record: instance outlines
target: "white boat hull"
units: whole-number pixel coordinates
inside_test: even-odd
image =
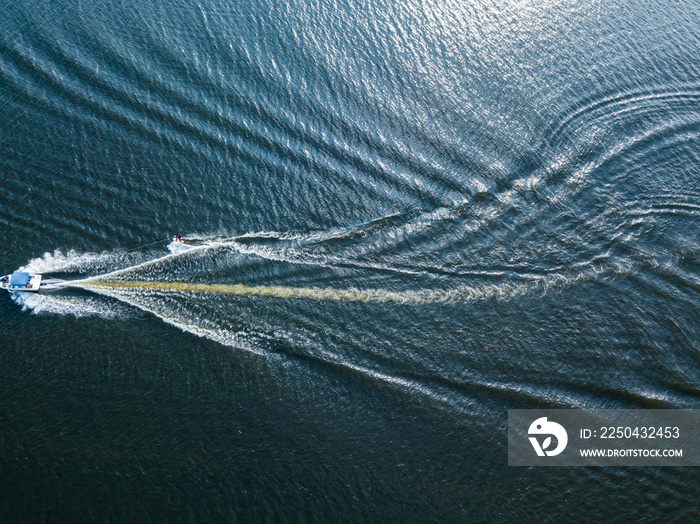
[[[11,292],[37,292],[40,290],[42,283],[42,275],[22,273],[20,272],[16,272],[11,275],[7,275],[0,278],[0,289],[4,289]]]

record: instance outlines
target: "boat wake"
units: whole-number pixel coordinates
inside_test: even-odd
[[[128,252],[78,253],[73,251],[48,253],[29,262],[21,270],[50,276],[59,275],[64,278],[48,280],[45,290],[56,292],[31,297],[24,293],[12,294],[15,301],[35,313],[114,316],[114,304],[104,304],[91,293],[61,293],[62,289],[86,290],[113,297],[169,320],[158,304],[169,294],[171,300],[188,294],[275,299],[303,299],[319,301],[396,303],[407,304],[461,303],[479,300],[506,300],[528,294],[545,293],[550,289],[560,289],[578,280],[598,278],[599,274],[624,273],[630,269],[623,264],[614,264],[602,257],[571,264],[568,268],[526,267],[519,265],[494,269],[432,266],[409,259],[401,248],[414,235],[421,235],[441,221],[454,219],[444,213],[436,212],[429,214],[412,213],[392,216],[357,226],[310,233],[274,232],[251,233],[232,237],[200,237],[184,243],[170,242],[167,253],[151,258]],[[393,244],[395,248],[388,253],[377,253]]]

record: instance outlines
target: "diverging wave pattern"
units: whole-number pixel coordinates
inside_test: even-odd
[[[229,238],[190,238],[187,244],[170,243],[167,255],[130,254],[121,252],[96,254],[55,253],[33,260],[22,269],[29,271],[83,277],[70,280],[71,287],[86,289],[114,297],[158,314],[155,294],[196,294],[354,302],[390,302],[408,304],[454,303],[488,299],[504,300],[530,293],[544,293],[551,288],[561,288],[577,280],[597,278],[601,273],[625,273],[630,267],[623,262],[614,263],[602,257],[573,261],[568,268],[518,264],[483,267],[473,258],[483,250],[476,249],[460,254],[462,264],[430,264],[430,258],[416,259],[414,244],[425,244],[425,233],[439,233],[445,222],[452,223],[462,211],[455,209],[429,213],[413,213],[388,217],[349,228],[304,234],[268,232],[247,234]],[[37,312],[84,314],[105,314],[109,309],[95,307],[93,297],[66,297],[59,294],[38,298],[16,297],[23,305]],[[83,302],[86,307],[82,310],[75,302]]]
[[[72,291],[15,298],[33,311],[83,315],[125,316],[134,311],[148,312],[179,329],[236,349],[268,357],[299,358],[350,370],[402,388],[420,389],[432,399],[454,406],[449,387],[413,379],[414,371],[387,372],[379,360],[393,356],[396,347],[405,346],[409,340],[433,339],[436,333],[428,328],[451,321],[456,334],[469,314],[468,303],[491,300],[511,300],[522,296],[546,293],[550,288],[561,292],[576,282],[609,277],[630,270],[624,261],[584,253],[567,266],[536,263],[493,264],[494,252],[487,264],[479,264],[477,259],[487,248],[474,244],[474,249],[460,253],[460,264],[436,262],[435,257],[451,258],[453,251],[439,246],[465,211],[458,209],[386,217],[366,224],[309,234],[265,232],[222,238],[189,237],[186,244],[170,243],[168,254],[154,252],[130,255],[120,252],[95,255],[55,253],[30,262],[25,269],[71,280]],[[430,356],[409,357],[399,363],[417,370],[429,365]],[[418,246],[426,247],[426,230],[433,239],[431,256],[418,257]],[[397,325],[403,325],[409,334],[393,341]],[[491,211],[498,205],[488,201],[480,206]],[[463,219],[474,224],[473,213]]]

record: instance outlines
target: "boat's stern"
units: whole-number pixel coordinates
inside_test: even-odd
[[[29,286],[28,290],[37,292],[40,288],[42,280],[42,275],[35,275],[30,275]]]

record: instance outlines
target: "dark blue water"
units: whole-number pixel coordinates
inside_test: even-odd
[[[101,286],[26,297],[0,296],[0,515],[3,521],[477,521],[695,521],[699,516],[697,468],[508,468],[506,444],[507,408],[699,408],[700,393],[700,3],[654,0],[537,2],[171,1],[27,1],[0,6],[0,274],[22,268],[69,280],[100,276]],[[197,284],[220,285],[221,292],[198,292]],[[189,244],[168,243],[180,231]]]

